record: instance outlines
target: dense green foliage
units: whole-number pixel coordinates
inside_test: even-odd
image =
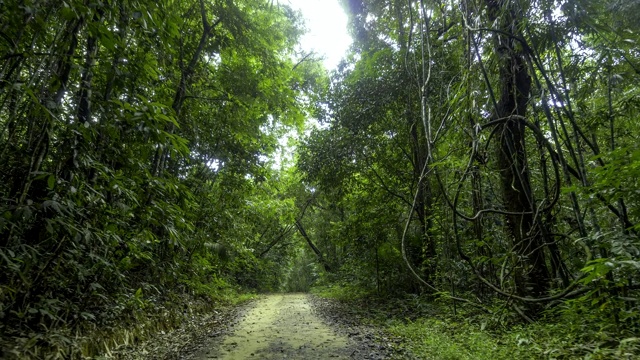
[[[354,46],[329,80],[318,61],[296,49],[304,24],[290,7],[269,0],[108,0],[0,0],[0,356],[74,358],[104,353],[122,343],[136,342],[148,333],[177,325],[185,315],[210,310],[216,301],[237,301],[250,291],[308,291],[313,284],[336,286],[354,297],[371,296],[414,299],[402,306],[417,308],[438,303],[438,317],[391,323],[391,330],[413,341],[416,353],[441,352],[443,358],[510,356],[514,351],[497,349],[498,343],[550,337],[536,350],[523,350],[522,356],[540,356],[559,348],[558,356],[636,354],[640,317],[640,151],[636,148],[640,138],[640,26],[638,1],[526,0],[344,0]],[[451,347],[438,344],[459,326],[474,330],[461,335]],[[280,143],[294,131],[307,134],[284,151]]]
[[[322,286],[311,289],[316,294],[324,298],[339,300],[338,308],[342,316],[366,325],[384,329],[383,343],[394,350],[391,359],[445,359],[449,360],[534,359],[637,359],[637,337],[628,338],[613,346],[619,336],[613,328],[602,328],[595,331],[578,318],[548,316],[533,324],[514,324],[508,321],[502,321],[494,315],[476,311],[472,308],[458,308],[456,314],[450,311],[452,304],[444,298],[435,301],[428,295],[407,294],[393,297],[378,297],[348,286]]]
[[[495,0],[431,1],[344,0],[349,11],[354,44],[350,55],[333,75],[323,125],[311,133],[300,146],[298,166],[317,193],[310,233],[317,234],[318,245],[335,270],[320,279],[326,284],[338,283],[370,294],[422,293],[454,303],[453,314],[462,306],[476,309],[502,325],[526,322],[573,324],[557,336],[568,336],[594,348],[634,347],[639,324],[640,226],[637,172],[639,160],[637,148],[640,120],[638,96],[640,23],[632,14],[640,10],[637,2],[603,1],[499,1]],[[439,324],[427,323],[405,329],[408,333]]]
[[[321,73],[319,63],[295,50],[302,27],[299,16],[288,7],[261,0],[233,1],[60,0],[26,1],[0,1],[0,275],[0,356],[40,357],[49,352],[66,358],[106,351],[119,328],[151,327],[145,321],[173,322],[195,298],[209,299],[196,308],[211,308],[210,301],[234,298],[239,290],[270,291],[279,289],[289,248],[267,244],[282,236],[282,227],[288,225],[295,201],[275,196],[270,184],[280,182],[267,162],[283,132],[302,126]]]

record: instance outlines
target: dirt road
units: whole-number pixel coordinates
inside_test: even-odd
[[[348,340],[347,336],[338,334],[312,312],[311,304],[305,294],[278,294],[266,296],[255,302],[252,308],[248,309],[232,332],[220,342],[212,344],[201,351],[192,358],[201,360],[210,359],[323,359],[348,359],[354,351]]]

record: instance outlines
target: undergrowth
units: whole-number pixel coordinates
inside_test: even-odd
[[[618,329],[594,315],[590,316],[566,307],[559,307],[546,313],[543,318],[532,324],[526,324],[501,304],[496,304],[491,314],[458,305],[454,311],[450,301],[425,296],[409,295],[402,297],[386,298],[352,286],[324,286],[311,289],[313,293],[319,296],[338,300],[349,304],[351,309],[364,321],[383,328],[391,337],[400,339],[398,349],[403,358],[450,360],[513,359],[640,359],[640,339],[631,332]]]
[[[195,283],[189,284],[190,291],[182,292],[169,292],[159,296],[144,296],[140,291],[133,295],[132,300],[124,305],[123,316],[98,324],[92,319],[85,319],[74,325],[55,327],[46,332],[35,332],[18,336],[1,336],[0,341],[0,359],[66,359],[89,358],[99,359],[110,358],[120,358],[119,353],[153,337],[156,333],[163,333],[179,327],[186,321],[224,307],[236,305],[255,298],[255,294],[231,285],[220,279],[207,284]]]

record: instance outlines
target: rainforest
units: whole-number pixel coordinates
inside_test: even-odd
[[[640,33],[640,1],[631,0],[341,0],[353,43],[338,67],[326,70],[320,55],[299,47],[306,28],[303,15],[286,0],[0,0],[0,359],[176,359],[224,352],[243,345],[231,335],[265,336],[259,328],[244,328],[239,319],[252,317],[283,326],[282,338],[317,329],[287,345],[244,348],[244,357],[271,358],[276,349],[289,358],[506,359],[631,359],[640,357]],[[306,338],[317,338],[317,344],[305,345]],[[204,337],[219,340],[200,346]]]

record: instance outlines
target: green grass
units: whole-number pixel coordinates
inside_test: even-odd
[[[487,333],[437,319],[420,319],[414,322],[407,322],[399,321],[387,328],[390,333],[405,339],[405,345],[415,357],[426,359],[461,360],[472,359],[513,359],[515,355],[499,344],[497,340]],[[530,358],[530,356],[525,356],[519,352],[517,358]]]
[[[587,329],[582,333],[578,333],[573,325],[561,321],[553,323],[540,323],[514,326],[510,328],[496,331],[483,330],[479,327],[470,323],[450,318],[421,318],[416,321],[405,321],[397,320],[386,328],[388,332],[405,340],[404,347],[418,359],[462,360],[481,359],[493,360],[504,359],[636,359],[640,357],[640,338],[630,337],[620,340],[615,340],[608,334]]]

